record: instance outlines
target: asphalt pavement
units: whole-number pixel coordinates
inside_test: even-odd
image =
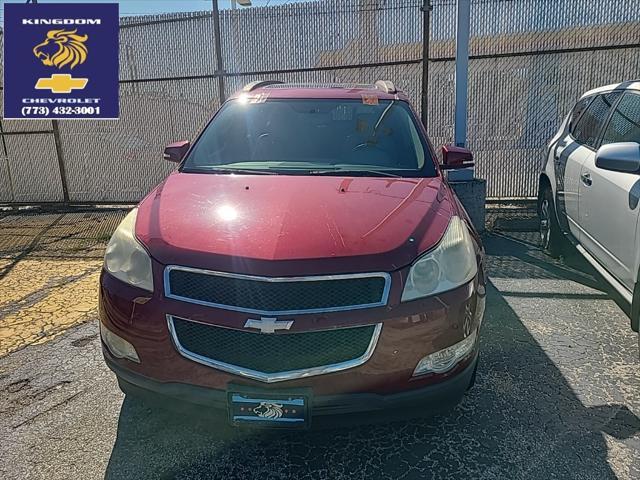
[[[5,479],[409,479],[640,479],[640,367],[637,336],[630,331],[628,319],[603,282],[577,257],[553,262],[539,250],[532,233],[491,234],[485,237],[491,281],[481,342],[481,361],[476,385],[457,408],[432,418],[304,432],[235,431],[203,411],[165,410],[121,395],[114,378],[102,361],[95,315],[46,342],[26,346],[0,358],[0,478]]]

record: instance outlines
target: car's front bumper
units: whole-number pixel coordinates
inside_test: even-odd
[[[269,385],[283,389],[311,388],[316,395],[329,396],[348,394],[366,394],[389,395],[442,383],[457,375],[470,364],[477,345],[469,355],[447,371],[414,376],[414,370],[423,357],[455,344],[480,327],[484,311],[485,291],[483,278],[479,276],[471,282],[451,291],[436,296],[391,306],[329,314],[296,316],[294,325],[286,335],[364,325],[382,324],[382,329],[372,354],[363,364],[335,372],[282,380]],[[139,358],[137,362],[112,357],[111,361],[124,369],[163,384],[181,383],[225,392],[231,382],[265,389],[269,383],[241,376],[240,372],[226,371],[199,363],[182,355],[177,348],[167,323],[167,314],[217,326],[227,326],[241,331],[248,315],[166,299],[157,293],[153,297],[141,296],[142,291],[126,285],[107,274],[103,274],[100,295],[100,317],[103,327],[133,345]],[[395,293],[399,300],[400,291]]]
[[[423,387],[390,394],[360,393],[325,395],[314,395],[310,389],[310,399],[312,416],[322,416],[383,411],[391,413],[395,411],[404,414],[413,407],[425,413],[445,407],[451,407],[458,403],[473,382],[478,360],[477,350],[472,360],[463,370],[443,381]],[[162,400],[172,404],[174,400],[203,406],[222,412],[227,411],[227,391],[190,384],[173,382],[159,382],[124,368],[114,361],[107,349],[103,348],[107,365],[116,374],[121,388],[124,392],[150,398],[155,402]],[[265,389],[265,394],[278,393],[278,389]]]

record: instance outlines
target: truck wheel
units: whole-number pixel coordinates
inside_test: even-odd
[[[564,238],[557,219],[552,191],[550,187],[546,186],[540,195],[538,209],[540,224],[540,236],[542,248],[551,256],[555,258],[559,257],[562,253],[563,249],[563,242]]]

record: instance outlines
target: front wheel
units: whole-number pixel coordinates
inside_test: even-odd
[[[557,219],[552,191],[550,187],[546,185],[540,195],[539,202],[540,238],[542,247],[547,253],[553,257],[557,257],[562,254],[563,246],[563,235]]]

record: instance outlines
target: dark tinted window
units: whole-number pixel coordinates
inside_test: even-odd
[[[576,124],[582,114],[593,99],[592,95],[591,97],[587,97],[579,101],[575,106],[572,112],[571,111],[571,116],[569,124],[569,130],[573,135],[575,128]]]
[[[612,105],[620,94],[620,92],[613,92],[607,94],[599,95],[590,103],[587,109],[578,121],[572,134],[578,143],[589,146],[594,147],[596,143],[603,124],[608,116]]]
[[[603,136],[602,144],[606,144],[620,142],[636,142],[640,143],[640,95],[632,93],[626,93],[618,105],[612,116]]]
[[[413,115],[406,102],[385,99],[370,105],[360,100],[340,99],[270,99],[259,101],[245,101],[241,98],[228,103],[209,125],[195,145],[184,166],[188,170],[211,170],[217,167],[228,169],[235,168],[268,170],[280,173],[311,171],[328,173],[336,169],[365,170],[398,170],[400,175],[435,176],[435,168],[426,143],[421,137]]]

